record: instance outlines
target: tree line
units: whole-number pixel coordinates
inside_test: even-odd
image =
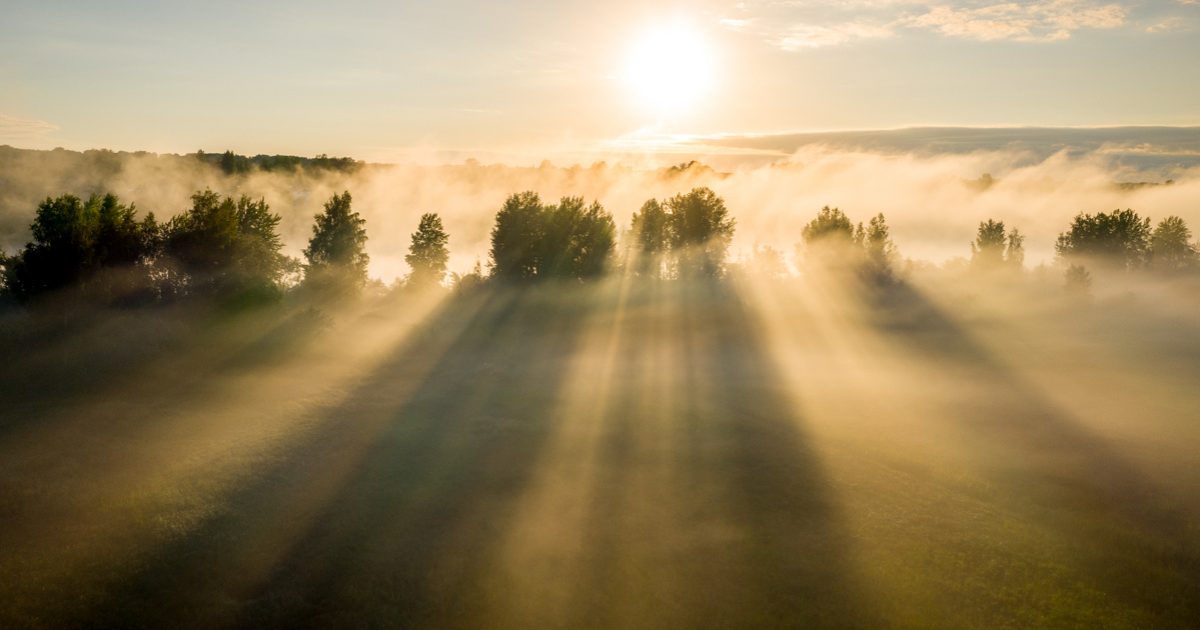
[[[190,207],[163,223],[152,212],[143,216],[112,193],[84,199],[68,194],[40,202],[30,229],[33,238],[16,255],[0,255],[0,289],[21,302],[70,287],[75,294],[106,303],[140,303],[209,296],[232,304],[271,301],[292,290],[329,298],[361,290],[368,282],[367,228],[348,191],[333,195],[314,218],[312,235],[300,258],[286,256],[278,230],[280,218],[263,199],[226,197],[206,189],[192,194]],[[662,199],[648,199],[633,216],[628,229],[619,235],[613,216],[598,202],[570,196],[547,204],[534,191],[509,195],[495,216],[486,275],[481,265],[465,276],[449,275],[453,283],[466,284],[485,280],[526,283],[555,279],[581,281],[602,276],[619,266],[632,275],[658,280],[693,277],[716,278],[726,274],[729,249],[736,225],[722,198],[706,187]],[[1184,219],[1170,215],[1152,228],[1150,220],[1131,210],[1078,214],[1054,245],[1070,286],[1086,286],[1092,281],[1089,268],[1126,271],[1147,270],[1168,274],[1200,271],[1200,252]],[[827,268],[848,269],[875,283],[895,282],[899,255],[883,213],[856,224],[841,209],[825,206],[801,230],[797,261]],[[426,213],[420,217],[405,259],[411,270],[403,285],[424,289],[446,283],[450,238],[438,213]],[[970,268],[987,271],[1023,269],[1025,236],[998,220],[980,222],[971,250]],[[752,260],[773,275],[787,275],[782,255],[770,247],[758,247]]]

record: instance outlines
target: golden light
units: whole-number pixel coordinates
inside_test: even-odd
[[[622,78],[633,99],[652,114],[663,118],[677,116],[696,107],[711,89],[714,81],[714,60],[710,46],[699,31],[684,21],[675,21],[647,29],[635,40],[626,57]]]

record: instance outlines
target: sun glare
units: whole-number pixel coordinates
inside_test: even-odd
[[[685,22],[672,22],[645,30],[633,43],[625,60],[623,79],[631,95],[640,107],[661,118],[678,116],[696,107],[710,90],[714,81],[714,62],[710,47],[701,34]]]

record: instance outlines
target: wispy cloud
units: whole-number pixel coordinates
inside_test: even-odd
[[[947,36],[985,41],[1008,40],[1031,42],[1048,42],[1068,39],[1076,31],[1083,29],[1109,29],[1119,27],[1127,23],[1128,11],[1119,4],[1096,4],[1082,0],[1052,0],[1048,2],[1031,2],[1025,3],[1009,2],[969,7],[957,7],[949,5],[932,6],[925,13],[899,21],[905,26],[929,28]]]
[[[885,38],[893,35],[893,30],[885,26],[848,22],[834,25],[798,24],[787,28],[774,42],[778,47],[786,51],[793,51],[809,48],[841,45],[860,40],[868,39]]]
[[[21,118],[0,113],[0,140],[25,140],[39,137],[58,130],[58,126],[42,120]]]
[[[1176,29],[1184,25],[1183,18],[1166,16],[1148,27],[1129,20],[1133,6],[1124,0],[1118,2],[1101,0],[973,0],[954,2],[923,0],[844,0],[832,3],[807,0],[752,0],[739,2],[718,20],[725,28],[754,35],[779,48],[788,51],[848,45],[863,41],[897,36],[906,31],[928,31],[947,37],[980,41],[1053,42],[1069,39],[1080,30],[1099,30],[1129,27],[1151,34]],[[1175,0],[1182,4],[1198,4],[1200,0]]]

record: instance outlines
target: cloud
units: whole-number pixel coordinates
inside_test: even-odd
[[[1082,29],[1108,29],[1124,26],[1129,12],[1119,4],[1097,4],[1081,0],[1052,0],[1048,2],[1009,2],[969,7],[942,5],[930,7],[925,13],[904,19],[899,22],[905,26],[927,28],[947,36],[984,41],[1009,40],[1031,42],[1048,42],[1068,39],[1076,31]]]
[[[57,130],[60,128],[52,123],[40,120],[21,118],[0,113],[0,140],[26,140],[39,137]]]
[[[719,19],[721,25],[731,30],[751,34],[776,47],[786,51],[848,45],[866,40],[893,37],[905,29],[929,31],[948,37],[981,41],[1053,42],[1069,39],[1075,32],[1086,29],[1113,29],[1129,25],[1130,7],[1120,2],[1097,0],[1040,0],[944,2],[924,0],[849,0],[833,3],[821,3],[804,0],[792,0],[785,2],[741,2]],[[1169,17],[1151,27],[1140,29],[1150,33],[1178,28],[1183,20]],[[1176,0],[1182,3],[1196,3],[1200,0]]]
[[[1155,23],[1149,25],[1144,28],[1144,32],[1153,34],[1154,33],[1168,32],[1186,29],[1188,25],[1184,18],[1177,16],[1173,16],[1161,20]]]
[[[780,34],[774,43],[781,49],[787,51],[796,51],[802,49],[844,45],[858,40],[885,38],[893,35],[893,31],[888,27],[861,23],[844,23],[826,26],[814,24],[798,24],[790,27]]]

